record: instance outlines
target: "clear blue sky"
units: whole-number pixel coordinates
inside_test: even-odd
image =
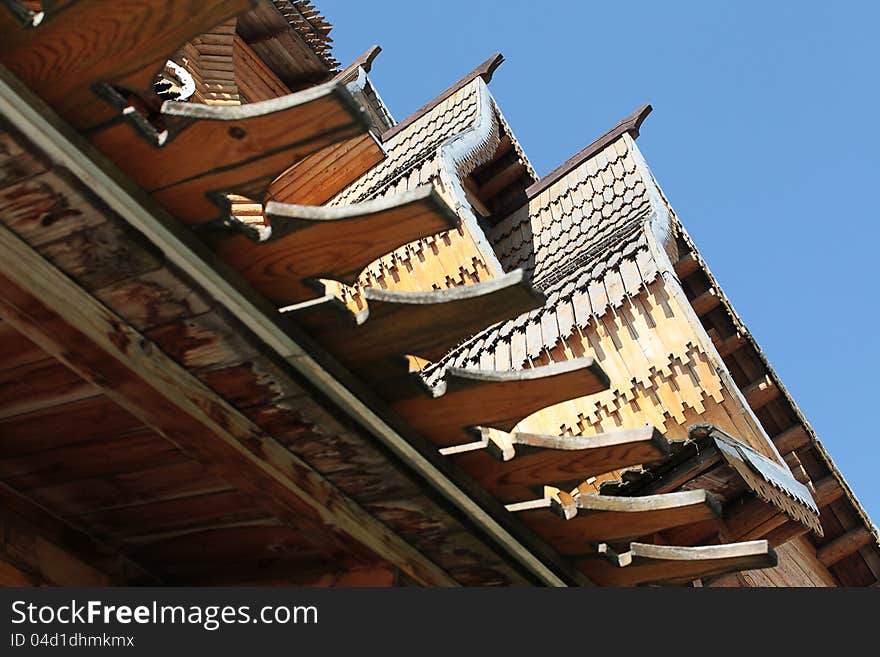
[[[498,50],[506,56],[489,87],[540,175],[546,173],[646,101],[655,109],[643,126],[639,145],[668,197],[725,290],[876,523],[880,521],[880,457],[878,373],[878,303],[876,285],[880,171],[880,140],[872,115],[880,106],[877,46],[880,2],[555,2],[493,1],[317,0],[317,6],[334,25],[335,55],[344,64],[377,42],[383,49],[370,74],[398,121]]]

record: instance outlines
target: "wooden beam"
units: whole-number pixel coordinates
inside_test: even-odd
[[[575,515],[568,511],[569,519],[564,519],[548,511],[549,505],[542,508],[531,508],[511,505],[507,508],[517,513],[522,520],[563,554],[582,554],[588,552],[590,543],[610,542],[641,537],[672,528],[718,518],[721,514],[721,507],[717,500],[705,490],[696,490],[641,497],[620,497],[580,494],[575,496]]]
[[[764,501],[757,497],[747,496],[726,506],[725,511],[724,524],[725,528],[724,533],[726,539],[732,541],[754,540],[763,538],[769,533],[790,519],[774,505]]]
[[[767,533],[764,538],[775,548],[786,543],[798,537],[808,533],[812,530],[807,526],[798,521],[792,520],[787,520],[786,522]]]
[[[702,317],[716,308],[721,304],[721,300],[714,289],[709,289],[690,300],[691,305],[698,317]]]
[[[808,445],[811,441],[806,429],[803,424],[798,423],[781,432],[772,437],[773,442],[780,454],[785,454],[796,450]]]
[[[507,187],[523,177],[526,172],[525,166],[518,160],[514,160],[496,173],[484,183],[479,186],[477,193],[480,198],[486,200],[491,199]]]
[[[693,457],[676,466],[639,490],[639,494],[646,495],[669,493],[677,489],[700,474],[716,466],[721,460],[721,454],[713,445],[701,450]]]
[[[819,560],[827,567],[831,566],[854,553],[862,547],[871,543],[875,540],[871,532],[865,526],[859,526],[832,540],[818,549],[816,554]]]
[[[578,565],[591,579],[604,586],[631,586],[649,584],[679,585],[688,583],[696,579],[736,571],[775,567],[779,560],[768,542],[763,540],[714,546],[684,547],[631,543],[629,552],[618,555],[599,555],[578,561]]]
[[[332,296],[321,304],[303,304],[287,313],[312,333],[316,340],[344,364],[375,379],[383,371],[382,362],[388,359],[411,355],[433,361],[438,360],[459,342],[498,322],[518,316],[542,305],[545,298],[526,281],[522,270],[515,270],[499,278],[476,284],[429,292],[392,292],[367,288],[365,296],[369,308],[355,317]]]
[[[714,342],[716,348],[722,358],[726,358],[747,344],[746,337],[738,333]]]
[[[99,387],[110,398],[171,441],[216,469],[230,484],[260,500],[271,513],[296,527],[309,528],[340,549],[363,553],[368,560],[377,555],[393,563],[422,583],[452,585],[455,581],[329,483],[326,479],[248,420],[217,395],[52,266],[4,227],[0,229],[0,261],[6,263],[0,275],[0,316],[62,362]]]
[[[521,433],[507,434],[508,453],[488,436],[494,432],[484,430],[484,439],[473,446],[477,449],[450,454],[455,463],[497,498],[504,502],[514,502],[532,498],[541,492],[544,485],[560,486],[581,483],[590,477],[622,467],[659,460],[669,453],[668,442],[656,428],[647,426],[636,429],[614,431],[591,436],[543,436]]]
[[[71,2],[49,8],[43,21],[36,28],[7,21],[0,22],[0,63],[11,71],[77,129],[84,130],[119,116],[119,110],[94,92],[107,81],[145,97],[152,96],[153,78],[168,58],[189,40],[250,7],[251,0],[215,0],[211,2],[180,2],[173,0],[139,0],[132,2]],[[0,5],[0,14],[8,15]]]
[[[686,252],[674,265],[674,271],[681,281],[694,273],[701,267],[694,253],[690,252]]]
[[[781,394],[779,389],[769,375],[766,375],[742,387],[742,392],[752,410],[756,411],[775,399]]]
[[[288,205],[271,202],[266,205],[265,213],[272,226],[271,238],[258,242],[255,235],[220,236],[214,241],[218,255],[245,278],[254,288],[279,306],[295,304],[317,296],[316,279],[323,278],[354,284],[363,268],[380,257],[409,242],[454,228],[460,221],[455,212],[430,184],[401,194],[354,205],[341,207]]]
[[[581,358],[550,365],[515,371],[496,371],[450,368],[446,370],[444,380],[434,389],[393,403],[392,408],[409,424],[437,445],[443,447],[470,442],[469,428],[482,426],[510,431],[522,420],[538,410],[561,402],[595,393],[608,388],[610,380],[592,358]]]
[[[0,560],[5,566],[0,565],[0,582],[5,577],[14,577],[17,573],[24,579],[17,585],[94,586],[152,584],[161,583],[156,577],[122,553],[116,545],[103,543],[64,522],[5,484],[0,484]]]
[[[279,98],[238,106],[205,105],[170,101],[163,103],[161,116],[168,128],[165,138],[135,112],[125,114],[131,121],[118,122],[90,134],[91,142],[172,214],[186,223],[200,223],[225,215],[229,209],[222,197],[223,193],[239,194],[261,202],[271,181],[293,164],[331,144],[365,134],[368,129],[367,119],[344,85],[331,82]]]
[[[817,506],[820,509],[827,506],[843,496],[845,492],[837,478],[833,474],[821,479],[813,482],[813,496]]]

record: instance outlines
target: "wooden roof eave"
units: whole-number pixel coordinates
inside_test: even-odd
[[[334,367],[329,363],[322,364],[321,352],[308,347],[304,348],[270,316],[267,308],[241,292],[236,284],[205,263],[212,258],[190,235],[184,236],[177,222],[169,218],[157,219],[163,214],[126,181],[107,172],[86,153],[79,137],[51,116],[41,102],[12,80],[3,79],[2,111],[26,137],[77,176],[91,181],[94,192],[125,220],[163,250],[167,258],[186,273],[237,317],[270,348],[401,457],[445,497],[461,509],[477,525],[539,580],[554,585],[570,582],[586,583],[585,579],[570,570],[528,537],[528,531],[518,538],[520,528],[505,518],[503,510],[486,512],[491,505],[478,502],[478,495],[463,493],[468,485],[455,481],[455,474],[444,465],[412,446],[383,415],[380,404],[364,403],[371,396],[340,374],[330,374]],[[568,573],[561,579],[558,572]]]

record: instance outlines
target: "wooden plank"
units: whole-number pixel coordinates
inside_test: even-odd
[[[412,355],[432,361],[438,360],[459,342],[498,322],[512,318],[542,305],[545,298],[526,281],[522,270],[516,270],[499,278],[476,284],[429,292],[399,292],[369,289],[364,293],[369,307],[355,318],[338,316],[351,316],[350,311],[330,298],[323,304],[310,304],[300,311],[292,309],[289,314],[308,329],[319,342],[343,363],[357,371],[381,369],[382,361],[404,355]]]
[[[143,426],[136,418],[103,395],[99,395],[63,404],[53,405],[41,410],[8,418],[0,422],[0,459],[15,457],[28,453],[54,449],[83,442],[114,437],[134,430]]]
[[[430,393],[396,401],[391,406],[403,419],[437,445],[443,447],[470,442],[468,428],[482,426],[510,431],[522,420],[537,411],[558,403],[604,390],[609,387],[608,377],[591,358],[582,358],[555,364],[516,371],[503,372],[453,368],[446,369],[444,380]]]
[[[845,494],[845,490],[837,479],[833,474],[813,482],[813,496],[818,508],[822,508],[841,498]]]
[[[455,585],[449,576],[335,488],[325,478],[272,439],[111,312],[61,274],[6,229],[0,227],[0,259],[6,264],[0,274],[0,316],[52,355],[100,387],[104,393],[148,425],[215,468],[232,485],[266,502],[276,516],[295,526],[307,527],[325,538],[328,545],[355,553],[365,553],[368,559],[380,555],[418,581],[427,584]]]
[[[77,515],[177,497],[206,493],[228,488],[227,484],[212,474],[206,466],[194,460],[184,459],[149,467],[137,462],[136,468],[116,473],[75,479],[56,484],[29,489],[27,493],[30,498],[63,516]]]
[[[353,284],[363,268],[378,258],[409,242],[453,228],[459,224],[459,217],[432,186],[427,185],[396,196],[343,207],[288,205],[270,202],[265,210],[272,226],[272,235],[267,241],[259,242],[243,234],[218,239],[215,245],[218,255],[245,278],[253,287],[278,305],[294,304],[316,296],[315,279],[324,278]]]
[[[364,134],[368,128],[367,119],[343,84],[328,83],[287,96],[240,106],[203,105],[170,101],[163,104],[161,116],[169,130],[164,138],[150,126],[126,121],[91,134],[90,140],[140,186],[153,194],[154,198],[175,216],[187,223],[198,223],[213,219],[228,211],[228,204],[223,201],[221,193],[236,193],[262,202],[270,182],[295,162],[335,142]],[[137,122],[138,113],[128,113],[128,117]]]
[[[152,96],[151,82],[166,60],[187,41],[249,7],[253,3],[248,0],[219,0],[208,2],[193,0],[136,0],[123,3],[85,1],[65,3],[51,8],[37,28],[14,27],[8,20],[0,25],[4,31],[0,40],[0,62],[47,102],[64,118],[81,131],[118,116],[118,110],[95,93],[96,84],[111,82],[142,96]]]
[[[158,584],[160,580],[120,551],[117,545],[98,541],[84,532],[69,525],[4,484],[0,484],[0,560],[33,577],[31,584],[46,584],[60,586],[100,586],[130,584]]]
[[[832,540],[818,549],[816,554],[819,560],[827,567],[831,566],[854,553],[862,547],[876,541],[871,533],[865,526],[859,526]]]
[[[271,184],[268,191],[268,199],[281,203],[307,205],[322,205],[340,192],[385,158],[385,153],[372,134],[368,133],[364,135],[332,144],[298,162],[277,177]]]
[[[639,489],[639,494],[644,495],[658,494],[671,492],[718,464],[721,460],[721,455],[716,447],[712,446],[700,450],[697,455],[685,461],[645,486]]]
[[[721,304],[721,300],[714,289],[710,289],[690,300],[691,305],[698,317],[704,316]]]
[[[582,554],[588,552],[591,543],[616,541],[647,536],[659,531],[721,517],[721,506],[707,491],[696,490],[632,498],[580,494],[575,496],[576,513],[567,521],[544,509],[526,510],[518,513],[519,517],[536,532],[543,537],[562,554]]]
[[[456,464],[502,502],[514,502],[532,498],[547,485],[563,488],[565,484],[580,483],[591,477],[623,467],[655,461],[668,454],[668,443],[657,429],[646,426],[636,429],[615,431],[589,436],[542,436],[520,433],[509,434],[511,447],[516,446],[516,452],[506,454],[487,437],[478,444],[481,448],[449,455]]]
[[[0,419],[39,411],[56,405],[97,396],[101,393],[96,387],[84,380],[76,373],[50,357],[11,369],[0,371]]]
[[[777,555],[766,540],[713,546],[685,547],[631,543],[629,552],[607,558],[599,555],[578,561],[578,565],[591,579],[604,586],[631,586],[647,584],[686,584],[696,579],[730,572],[775,567],[778,562]]]
[[[143,503],[91,512],[76,518],[76,522],[87,528],[95,537],[107,536],[122,542],[131,539],[162,534],[174,530],[185,529],[189,531],[221,525],[226,523],[264,520],[270,516],[257,500],[237,490],[228,489]]]

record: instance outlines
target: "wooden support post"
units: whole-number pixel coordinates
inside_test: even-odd
[[[861,526],[855,528],[832,540],[817,550],[817,557],[827,568],[854,553],[862,547],[871,543],[874,539],[870,531],[865,526]]]

